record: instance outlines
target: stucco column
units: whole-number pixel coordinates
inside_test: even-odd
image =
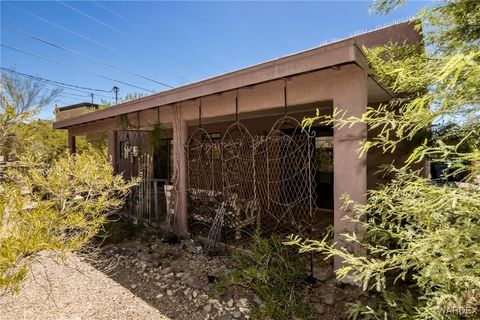
[[[185,148],[187,141],[187,129],[188,129],[186,121],[182,119],[181,110],[178,106],[175,106],[173,128],[173,148],[175,175],[175,205],[174,227],[177,233],[181,236],[186,236],[188,233],[187,210],[187,168]]]
[[[343,204],[342,195],[347,194],[355,201],[362,203],[366,202],[367,182],[367,162],[366,155],[360,158],[356,150],[358,149],[360,141],[367,138],[367,125],[356,124],[350,128],[347,126],[341,129],[334,128],[334,240],[339,248],[343,247],[350,251],[360,255],[365,254],[362,249],[345,241],[341,234],[354,232],[361,238],[364,232],[360,226],[347,220],[343,220],[343,216],[352,216],[355,214],[350,210],[344,210],[341,208]],[[359,116],[366,111],[367,103],[367,76],[366,72],[358,67],[354,67],[348,72],[337,72],[340,74],[334,80],[333,91],[333,103],[335,108],[347,111],[347,116]],[[334,268],[335,270],[341,267],[343,262],[337,256],[334,260]]]
[[[68,135],[68,147],[70,154],[72,154],[76,153],[76,137],[69,132]]]
[[[114,168],[114,172],[117,173],[117,131],[111,130],[109,130],[107,134],[108,150],[108,155],[109,161],[113,167]]]

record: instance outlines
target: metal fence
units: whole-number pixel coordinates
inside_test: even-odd
[[[303,129],[300,122],[292,117],[284,116],[277,121],[266,136],[252,136],[247,128],[238,121],[227,128],[221,141],[213,142],[208,133],[201,127],[193,132],[187,144],[188,182],[188,208],[190,229],[193,234],[208,236],[209,240],[209,247],[213,249],[217,241],[238,245],[245,244],[256,231],[267,236],[275,234],[282,236],[297,234],[306,237],[311,236],[313,215],[315,211],[315,179],[314,175],[315,165],[315,135]]]

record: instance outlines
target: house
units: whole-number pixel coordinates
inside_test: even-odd
[[[76,104],[60,107],[56,107],[55,110],[55,115],[56,121],[60,121],[66,119],[76,117],[93,111],[97,109],[99,105],[97,104],[92,103],[88,102],[82,102]]]
[[[75,137],[100,132],[108,133],[108,155],[117,172],[128,172],[127,176],[138,174],[140,163],[134,159],[142,153],[152,153],[147,146],[156,125],[163,127],[158,149],[163,151],[153,159],[153,172],[151,178],[169,181],[174,184],[175,196],[174,224],[181,235],[187,234],[192,219],[198,222],[208,206],[223,207],[224,218],[234,210],[237,216],[230,225],[235,232],[234,240],[240,241],[243,230],[273,225],[272,230],[280,230],[289,220],[297,228],[292,230],[306,236],[312,236],[314,222],[333,222],[335,242],[346,246],[339,234],[349,231],[361,235],[362,230],[357,225],[341,218],[353,212],[342,208],[342,194],[348,194],[356,201],[365,202],[368,188],[375,186],[379,179],[375,174],[378,165],[403,157],[402,148],[389,157],[374,151],[360,158],[356,151],[360,142],[367,137],[367,129],[364,124],[342,129],[315,125],[310,132],[303,131],[300,123],[303,118],[314,116],[318,110],[321,114],[331,114],[334,108],[345,110],[348,115],[359,116],[368,108],[390,100],[393,96],[385,86],[378,82],[368,65],[361,46],[370,47],[390,42],[413,44],[421,42],[421,36],[414,28],[413,23],[407,21],[232,72],[86,114],[55,122],[54,128],[68,130],[70,148],[75,151]],[[209,216],[203,222],[213,224],[215,219]],[[215,207],[211,214],[217,215],[220,209]],[[211,201],[223,195],[223,200]],[[335,267],[342,262],[336,260]]]

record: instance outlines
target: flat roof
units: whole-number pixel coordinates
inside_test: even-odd
[[[139,111],[168,105],[178,102],[199,98],[205,96],[279,79],[349,63],[355,63],[368,70],[363,52],[360,48],[361,46],[372,47],[390,42],[406,44],[412,44],[420,42],[422,38],[418,31],[414,27],[414,22],[406,21],[354,36],[300,52],[255,65],[189,84],[143,97],[139,99],[115,105],[110,108],[96,111],[76,117],[58,121],[53,124],[55,129],[63,129],[77,125]]]
[[[56,110],[63,111],[69,110],[82,107],[91,107],[95,108],[99,106],[98,104],[87,102],[80,102],[80,103],[69,105],[62,107],[60,107]]]

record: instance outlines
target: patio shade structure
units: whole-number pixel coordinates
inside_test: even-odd
[[[360,116],[368,106],[374,106],[391,99],[393,95],[385,86],[378,82],[368,65],[362,46],[371,47],[392,42],[402,44],[416,44],[421,42],[421,36],[414,28],[414,24],[407,21],[301,52],[184,86],[155,94],[76,117],[55,122],[53,128],[69,130],[69,147],[74,151],[75,145],[75,136],[104,132],[108,133],[108,154],[113,166],[118,169],[118,138],[120,129],[118,117],[126,117],[141,130],[150,131],[156,118],[165,129],[165,135],[171,142],[172,162],[169,166],[175,186],[175,199],[174,222],[179,235],[188,234],[187,196],[188,182],[188,158],[185,147],[194,131],[201,127],[210,139],[221,139],[230,132],[229,127],[238,120],[246,127],[252,136],[266,136],[277,120],[285,114],[285,86],[288,90],[288,115],[298,121],[305,117],[312,116],[318,111],[323,114],[331,113],[334,108],[345,110],[350,116]],[[321,149],[327,140],[333,144],[333,158],[331,165],[333,172],[329,175],[317,174],[320,184],[331,189],[332,205],[323,212],[331,212],[335,241],[350,250],[360,250],[356,248],[349,248],[340,235],[345,232],[355,232],[361,236],[362,232],[358,225],[341,219],[346,215],[352,215],[351,211],[342,209],[342,194],[349,194],[352,199],[359,202],[366,202],[367,188],[375,186],[379,178],[374,175],[378,165],[402,157],[407,146],[403,146],[391,157],[373,151],[361,157],[355,152],[360,142],[368,137],[367,126],[358,124],[348,128],[317,128],[323,135],[317,135],[315,143]],[[341,260],[335,259],[335,268],[341,266]],[[315,165],[322,170],[322,162]]]

